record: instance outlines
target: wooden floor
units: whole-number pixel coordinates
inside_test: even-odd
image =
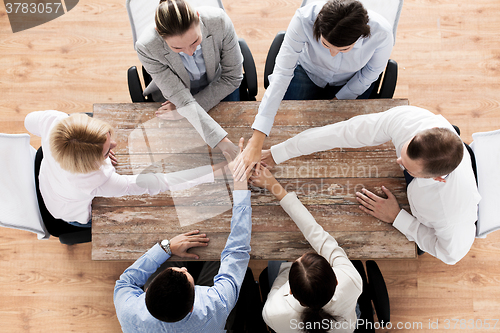
[[[0,133],[24,133],[23,120],[27,113],[34,110],[55,109],[67,112],[91,112],[93,103],[130,102],[126,81],[126,68],[140,64],[133,49],[131,33],[124,0],[81,0],[75,8],[58,19],[26,31],[13,34],[4,7],[0,5]],[[411,104],[439,113],[461,128],[463,140],[470,142],[472,133],[500,129],[500,2],[496,0],[405,0],[392,57],[399,63],[399,78],[395,97],[409,98]],[[57,239],[39,242],[33,234],[2,228],[0,236],[0,332],[120,332],[112,300],[114,282],[130,262],[94,262],[90,260],[90,243],[68,247],[60,244]],[[454,266],[448,266],[426,254],[413,261],[377,261],[388,284],[394,327],[399,321],[402,332],[472,332],[464,322],[472,319],[478,324],[488,319],[500,319],[500,231],[482,239],[478,239],[467,257]],[[260,84],[259,99],[263,96],[262,77],[266,52],[276,32],[285,29],[301,0],[223,0],[227,12],[233,21],[239,36],[245,38],[255,58]],[[264,262],[252,262],[255,271],[262,269]],[[500,332],[500,322],[495,327],[482,332]],[[463,320],[455,329],[453,319]],[[40,141],[33,137],[32,146],[38,146]],[[448,318],[451,329],[444,327]]]

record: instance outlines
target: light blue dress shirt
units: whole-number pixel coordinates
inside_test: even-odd
[[[114,291],[114,302],[118,319],[124,333],[149,332],[223,332],[228,315],[235,306],[247,268],[250,257],[251,219],[250,191],[245,190],[233,191],[233,216],[231,222],[231,231],[221,256],[221,264],[218,274],[214,277],[214,287],[195,286],[195,297],[193,311],[180,321],[173,323],[162,322],[151,316],[145,305],[145,293],[141,288],[147,280],[169,257],[159,244],[155,245],[124,272],[116,283]]]
[[[202,48],[200,43],[196,49],[192,56],[190,56],[182,52],[179,53],[182,61],[188,73],[190,80],[190,91],[192,95],[196,94],[203,89],[209,84],[207,77],[205,61],[204,61]]]
[[[252,128],[269,135],[279,106],[293,77],[294,70],[298,64],[302,66],[311,80],[320,87],[324,87],[328,84],[334,86],[344,85],[335,96],[339,99],[355,99],[365,91],[375,81],[385,68],[393,47],[393,40],[392,27],[383,16],[368,10],[370,31],[370,37],[359,39],[348,53],[339,53],[333,58],[328,49],[323,46],[321,42],[316,40],[313,35],[313,24],[326,1],[319,1],[298,9],[292,19],[286,32],[284,40],[276,59],[276,63],[272,74],[269,78],[270,84],[264,95]]]

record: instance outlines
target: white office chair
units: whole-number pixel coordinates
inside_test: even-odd
[[[472,135],[474,141],[470,145],[474,153],[476,160],[478,188],[480,194],[482,198],[479,204],[478,211],[478,218],[476,232],[476,237],[481,238],[485,238],[487,234],[500,229],[500,193],[498,189],[500,188],[500,174],[498,170],[500,163],[500,130],[488,132],[479,132]]]
[[[0,226],[28,231],[36,233],[39,239],[48,239],[51,235],[57,237],[62,244],[71,245],[91,241],[91,229],[75,227],[61,220],[56,219],[48,212],[37,188],[36,174],[39,169],[43,154],[40,148],[37,152],[30,144],[30,136],[26,134],[8,134],[0,133],[0,154],[2,158],[0,162]]]
[[[404,0],[359,0],[367,10],[373,11],[383,16],[393,28],[394,44],[395,44],[397,28]],[[397,81],[398,69],[397,62],[391,59],[389,59],[386,69],[379,77],[375,84],[380,89],[374,89],[369,99],[388,98],[392,98],[394,93]],[[285,31],[281,31],[276,36],[269,50],[266,60],[264,74],[264,86],[267,90],[269,83],[268,77],[272,74],[274,67],[276,58],[284,38]],[[303,0],[301,6],[302,7],[310,3],[315,2],[319,0]]]
[[[134,49],[137,40],[148,26],[154,25],[155,12],[160,0],[126,0],[126,6],[132,30]],[[243,65],[244,77],[240,87],[240,96],[241,100],[250,100],[254,101],[257,94],[257,77],[255,65],[253,57],[247,44],[244,39],[239,38],[239,43],[243,58]],[[142,87],[136,66],[129,67],[127,75],[130,95],[133,102],[153,102],[154,96],[161,95],[156,85],[148,88],[147,97],[142,94],[151,83],[151,76],[142,68],[145,88]],[[221,0],[185,0],[195,8],[202,6],[209,6],[224,9]]]
[[[50,235],[47,231],[43,222],[38,206],[35,186],[34,171],[34,163],[36,151],[30,144],[30,136],[27,134],[8,134],[0,133],[0,156],[2,156],[0,164],[0,226],[28,231],[36,233],[39,239],[48,239]]]

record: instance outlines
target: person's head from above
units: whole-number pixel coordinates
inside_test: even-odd
[[[182,52],[190,56],[192,56],[196,49],[201,43],[202,37],[199,20],[199,15],[185,0],[162,0],[157,8],[155,15],[155,19],[156,29],[158,33],[165,41],[172,51],[178,53]]]
[[[321,9],[314,23],[313,30],[313,34],[314,38],[330,51],[331,56],[335,56],[340,52],[345,53],[350,52],[359,38],[365,38],[370,36],[370,27],[368,24],[369,19],[367,11],[359,1],[349,0],[330,0]]]
[[[337,284],[336,276],[327,260],[323,257],[315,252],[310,252],[303,255],[294,262],[291,267],[289,273],[289,278],[290,292],[293,296],[305,309],[302,315],[303,322],[321,322],[325,319],[334,319],[334,317],[327,313],[322,309],[332,298],[335,292]]]
[[[447,175],[457,168],[462,161],[464,148],[463,143],[459,136],[450,129],[444,128],[432,128],[420,132],[402,146],[401,155],[396,162],[412,176],[418,178],[433,178],[438,181],[445,181],[441,176]]]
[[[189,313],[193,310],[195,291],[195,287],[194,280],[185,267],[172,267],[166,269],[155,277],[146,290],[145,300],[146,306],[150,314],[155,318],[161,321],[168,322],[177,322],[183,319]]]
[[[60,164],[61,168],[72,173],[82,173],[84,174],[99,170],[109,155],[111,150],[116,146],[116,142],[112,141],[113,129],[109,124],[101,120],[90,117],[85,114],[73,114],[55,125],[50,134],[49,142],[52,155],[56,161]]]

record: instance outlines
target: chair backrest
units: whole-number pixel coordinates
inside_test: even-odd
[[[50,237],[42,221],[38,205],[35,187],[34,168],[35,150],[30,144],[30,136],[27,134],[6,134],[0,133],[0,154],[1,158],[0,165],[0,226],[24,230],[36,233],[39,239],[45,239]]]
[[[137,40],[146,28],[154,23],[155,12],[160,0],[126,0],[126,6],[132,30],[134,47]],[[202,6],[211,6],[224,9],[221,0],[187,0],[188,3],[195,8]]]
[[[396,37],[397,28],[404,0],[357,0],[361,2],[366,9],[371,10],[383,16],[390,23],[393,28],[394,43],[395,43]],[[303,0],[301,7],[306,5],[306,4],[314,2],[319,0]]]
[[[498,165],[500,165],[500,130],[495,131],[474,133],[472,136],[474,141],[470,145],[475,154],[477,169],[478,190],[482,198],[479,204],[478,211],[478,219],[476,233],[476,237],[484,238],[488,234],[496,230],[500,229],[500,193],[498,190],[500,187],[500,174],[498,170]]]

